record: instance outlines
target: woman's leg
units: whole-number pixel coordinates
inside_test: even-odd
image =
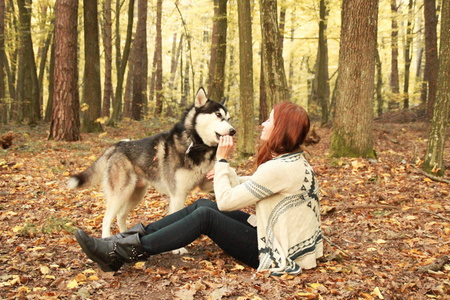
[[[172,214],[166,216],[159,220],[149,224],[144,228],[148,234],[155,232],[177,221],[182,219],[193,212],[200,207],[209,207],[215,210],[219,211],[216,203],[210,200],[206,199],[200,199],[195,202],[179,211]],[[240,211],[233,211],[229,212],[221,212],[224,214],[238,221],[251,226],[247,221],[247,220],[250,215],[244,212]]]
[[[192,242],[203,234],[208,236],[221,248],[228,254],[252,267],[257,268],[259,262],[258,258],[257,235],[256,228],[242,221],[247,214],[240,212],[223,212],[219,211],[213,202],[206,200],[189,206],[182,210],[147,226],[146,231],[150,233],[140,238],[142,245],[148,254],[156,254],[180,248],[185,246]]]

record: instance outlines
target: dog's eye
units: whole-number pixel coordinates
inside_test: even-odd
[[[217,114],[216,112],[216,116],[219,118],[222,118],[222,114],[219,112]]]

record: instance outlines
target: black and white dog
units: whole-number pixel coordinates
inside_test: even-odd
[[[223,104],[208,99],[203,88],[200,88],[195,97],[195,103],[172,129],[143,139],[132,141],[121,141],[110,147],[88,168],[82,172],[71,176],[68,182],[69,188],[86,187],[97,185],[102,180],[106,201],[106,212],[103,220],[102,237],[107,237],[111,235],[111,224],[116,216],[120,232],[127,230],[126,221],[128,213],[137,206],[145,194],[148,186],[152,185],[160,192],[170,196],[169,213],[175,212],[183,208],[187,195],[197,186],[208,188],[206,174],[213,168],[219,139],[223,135],[233,135],[237,132],[229,122],[230,116],[228,111]]]

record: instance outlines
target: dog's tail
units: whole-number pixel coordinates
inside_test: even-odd
[[[116,146],[112,146],[105,151],[91,166],[80,173],[72,175],[71,176],[67,183],[68,188],[72,189],[90,187],[98,185],[102,180],[105,170],[107,166],[107,162],[110,157],[116,148]]]

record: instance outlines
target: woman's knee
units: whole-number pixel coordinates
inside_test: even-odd
[[[197,208],[202,207],[208,207],[212,208],[217,209],[217,204],[214,202],[208,199],[205,199],[201,198],[203,199],[198,199],[195,203],[197,207]]]

